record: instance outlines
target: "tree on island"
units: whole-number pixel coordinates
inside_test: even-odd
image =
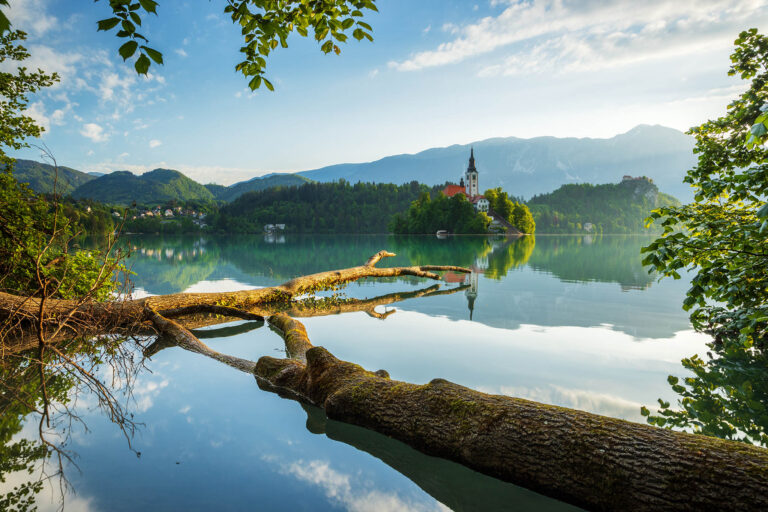
[[[428,191],[423,191],[417,200],[412,203],[405,216],[396,213],[389,225],[391,231],[397,234],[433,234],[440,230],[446,230],[455,234],[482,234],[487,233],[491,220],[486,213],[476,211],[474,207],[467,199],[465,195],[460,193],[449,198],[439,191],[433,201]]]
[[[530,234],[534,234],[536,227],[534,219],[528,207],[519,200],[514,200],[508,196],[507,192],[503,191],[501,187],[487,190],[483,194],[489,201],[489,205],[492,210],[523,233]]]

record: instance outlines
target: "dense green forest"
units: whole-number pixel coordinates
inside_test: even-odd
[[[563,185],[552,193],[534,196],[528,203],[540,233],[569,233],[584,232],[620,234],[650,232],[645,227],[645,220],[653,209],[663,206],[680,204],[678,200],[671,196],[660,192],[650,179],[641,178],[627,180],[614,184],[593,185],[589,184],[573,184]]]
[[[95,199],[109,204],[128,205],[134,203],[140,204],[153,205],[172,200],[181,201],[199,200],[204,201],[215,201],[214,196],[208,189],[177,171],[168,169],[156,169],[138,176],[126,171],[114,172],[90,181],[82,185],[72,192],[73,197]]]
[[[441,192],[436,192],[433,199],[428,192],[424,191],[420,195],[418,199],[412,203],[404,215],[399,213],[395,215],[389,225],[390,231],[399,234],[432,234],[440,230],[446,230],[455,234],[478,234],[487,233],[491,219],[484,212],[476,212],[474,207],[461,192],[449,198]]]
[[[13,175],[19,183],[28,183],[31,189],[40,194],[48,194],[54,192],[54,183],[56,183],[56,193],[64,195],[71,194],[75,189],[84,184],[95,179],[95,177],[71,168],[60,166],[58,168],[58,179],[55,181],[56,173],[56,167],[45,163],[30,160],[18,159],[13,163]]]
[[[422,192],[429,193],[430,188],[415,181],[404,185],[359,183],[353,185],[343,180],[330,183],[308,183],[299,187],[281,187],[247,193],[221,208],[218,215],[213,216],[209,223],[214,231],[237,233],[262,233],[265,224],[286,224],[286,232],[303,233],[383,233],[387,231],[388,224],[393,215],[407,210]]]

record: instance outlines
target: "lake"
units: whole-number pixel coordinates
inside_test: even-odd
[[[472,275],[447,274],[439,292],[347,313],[302,317],[312,343],[371,370],[386,369],[392,378],[422,384],[439,377],[489,393],[504,394],[640,422],[642,404],[653,408],[658,399],[676,401],[666,377],[687,375],[680,359],[706,352],[707,336],[693,332],[681,306],[688,280],[657,280],[642,268],[640,250],[651,238],[639,236],[543,236],[514,239],[479,237],[310,236],[270,236],[188,237],[129,236],[135,295],[232,290],[276,285],[302,274],[359,265],[382,248],[398,253],[379,266],[442,264],[472,267]],[[77,495],[67,497],[67,510],[375,510],[576,510],[570,506],[513,485],[492,479],[450,462],[426,456],[392,439],[360,428],[326,419],[322,411],[259,389],[254,377],[200,355],[173,346],[155,353],[134,381],[131,409],[141,425],[132,441],[135,454],[117,429],[84,397],[79,409],[90,431],[75,426],[71,443],[80,472],[70,467],[67,475]],[[262,323],[244,321],[204,328],[197,332],[212,349],[246,359],[285,355],[282,339]],[[436,284],[420,278],[357,282],[340,291],[350,298],[372,298],[397,292],[418,292]],[[49,487],[41,495],[40,508],[56,509]],[[30,421],[21,433],[34,439],[37,426]]]

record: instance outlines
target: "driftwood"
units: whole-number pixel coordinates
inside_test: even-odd
[[[242,292],[214,294],[177,294],[109,305],[88,305],[87,315],[97,315],[111,325],[132,321],[134,325],[150,323],[162,335],[149,354],[172,344],[209,356],[240,370],[254,374],[260,387],[323,409],[329,419],[364,427],[398,440],[427,454],[451,460],[477,471],[589,509],[604,510],[768,510],[768,451],[754,446],[668,430],[516,398],[484,394],[438,378],[422,386],[392,380],[384,369],[372,372],[350,362],[339,360],[323,347],[313,347],[302,324],[284,313],[267,315],[275,310],[309,315],[309,307],[301,308],[292,298],[364,277],[414,276],[440,279],[433,271],[448,270],[467,272],[464,268],[427,266],[380,269],[373,266],[383,257],[392,255],[383,250],[362,266],[297,278],[280,286]],[[266,315],[271,327],[283,335],[287,358],[261,357],[256,363],[213,351],[192,332],[192,324],[181,318],[189,314],[220,318],[245,318],[258,327]],[[0,294],[0,311],[10,304],[15,311],[34,314],[27,303]],[[360,301],[350,310],[373,311],[374,302]],[[66,311],[67,301],[51,301],[54,309]],[[385,300],[402,300],[402,293]]]

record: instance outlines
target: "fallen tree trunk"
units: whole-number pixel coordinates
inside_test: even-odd
[[[480,472],[593,510],[768,510],[768,450],[740,443],[673,431],[511,397],[485,394],[438,378],[423,386],[391,380],[384,371],[370,372],[357,365],[337,359],[323,347],[312,347],[300,322],[281,315],[270,318],[294,348],[290,359],[260,358],[254,371],[261,388],[285,393],[323,408],[330,419],[361,426],[393,437],[425,453],[455,461]]]
[[[395,255],[383,249],[360,266],[297,277],[280,285],[271,287],[233,292],[203,293],[183,293],[146,297],[141,299],[94,302],[47,298],[43,309],[39,298],[0,293],[0,342],[3,353],[16,353],[36,346],[38,342],[37,325],[50,326],[64,338],[112,333],[137,332],[153,323],[152,312],[164,317],[202,313],[218,315],[219,318],[255,318],[268,316],[283,310],[303,307],[293,299],[321,290],[335,288],[358,279],[409,276],[440,280],[441,276],[434,272],[447,271],[470,273],[465,267],[429,265],[406,267],[379,268],[375,266],[381,259]],[[366,301],[353,301],[348,310],[358,308],[380,317]],[[402,300],[402,294],[394,294],[392,301]],[[54,338],[46,337],[47,343],[55,342]],[[65,317],[68,325],[59,323]],[[209,324],[203,323],[193,326],[198,327]],[[337,312],[344,312],[343,306]]]

